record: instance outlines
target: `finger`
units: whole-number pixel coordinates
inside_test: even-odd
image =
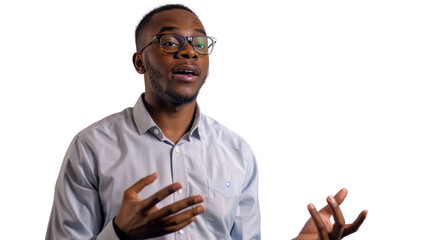
[[[344,188],[340,190],[334,197],[336,201],[340,206],[345,199],[348,194],[348,190],[345,188]]]
[[[179,183],[174,183],[160,190],[146,199],[142,201],[142,210],[146,210],[151,208],[164,199],[168,196],[180,189],[183,186]]]
[[[347,236],[357,231],[359,231],[358,230],[366,218],[368,212],[369,211],[365,210],[361,212],[355,221],[351,224],[346,225],[346,226],[343,233],[343,237]]]
[[[177,225],[174,225],[163,228],[160,229],[161,235],[164,235],[170,233],[175,232],[181,229],[182,229],[194,221],[195,221],[196,217],[192,217],[192,218],[186,220]]]
[[[342,188],[334,197],[335,199],[339,206],[344,201],[348,193],[347,189],[346,188]],[[329,216],[332,214],[331,209],[328,204],[325,207],[320,210],[321,213],[326,215]]]
[[[333,215],[334,221],[332,232],[330,234],[331,238],[329,239],[341,239],[345,224],[345,220],[341,210],[338,204],[333,196],[329,196],[327,199],[328,205],[330,208]]]
[[[158,174],[159,173],[155,172],[143,178],[138,181],[127,190],[127,191],[129,190],[133,192],[138,193],[145,187],[150,184],[153,183],[158,176]]]
[[[143,239],[161,236],[174,232],[178,231],[178,230],[182,229],[194,221],[195,221],[196,217],[192,217],[192,218],[186,220],[177,225],[167,226],[159,224],[155,225],[153,225],[150,229],[151,234],[142,236],[139,237]]]
[[[200,203],[204,201],[203,197],[199,195],[195,196],[189,197],[167,206],[161,209],[155,213],[150,217],[150,220],[153,221],[167,217],[176,213],[186,208]]]
[[[205,210],[204,206],[200,205],[193,208],[168,217],[163,219],[162,221],[164,226],[173,226],[180,225],[184,222],[186,222],[190,219],[194,218],[198,215],[204,212]]]
[[[140,202],[140,200],[137,195],[143,188],[152,183],[153,183],[158,176],[158,173],[154,173],[152,174],[147,176],[141,179],[134,184],[126,190],[124,192],[123,197],[124,201],[126,199],[133,199],[137,198]]]
[[[328,231],[322,219],[319,214],[319,213],[316,209],[313,204],[308,204],[308,210],[310,213],[312,219],[317,230],[319,238],[319,240],[329,240],[329,236]]]

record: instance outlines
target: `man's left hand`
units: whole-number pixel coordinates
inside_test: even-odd
[[[327,198],[327,205],[318,212],[312,203],[308,204],[308,211],[310,212],[311,218],[307,222],[298,236],[295,240],[339,240],[357,231],[367,216],[367,210],[362,211],[352,224],[345,224],[345,219],[339,206],[344,200],[347,195],[347,189],[344,188],[337,193],[334,198],[332,195]],[[335,221],[333,225],[330,220],[331,215]]]

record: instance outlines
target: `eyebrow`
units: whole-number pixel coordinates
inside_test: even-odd
[[[179,31],[180,29],[176,27],[166,26],[162,28],[161,29],[159,32],[160,33],[168,31]],[[206,35],[206,32],[202,29],[194,29],[194,32],[200,33]]]

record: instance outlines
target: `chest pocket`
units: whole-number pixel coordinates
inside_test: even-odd
[[[209,185],[210,190],[211,190],[215,191],[223,196],[228,199],[238,194],[238,190],[235,183],[228,180],[218,179],[214,179],[216,180],[212,180]]]
[[[209,197],[207,206],[208,218],[208,226],[216,236],[220,239],[230,239],[224,235],[230,232],[232,228],[234,222],[237,209],[239,202],[239,189],[236,183],[232,181],[223,179],[214,179],[209,182]]]

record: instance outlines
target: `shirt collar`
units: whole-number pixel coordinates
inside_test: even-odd
[[[139,98],[133,109],[133,115],[136,127],[140,135],[141,135],[152,129],[156,128],[160,129],[153,120],[144,104],[143,97],[144,99],[144,92]],[[189,141],[189,136],[199,138],[197,139],[202,139],[202,131],[199,130],[200,127],[201,115],[200,109],[197,103],[194,121],[192,125],[191,129],[187,137]]]

